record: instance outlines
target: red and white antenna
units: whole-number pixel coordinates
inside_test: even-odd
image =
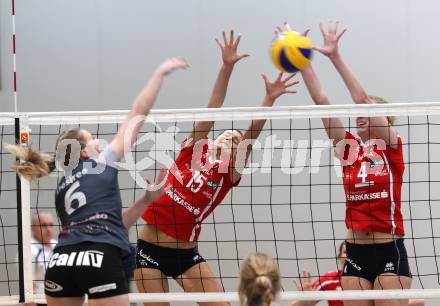
[[[15,16],[15,0],[12,0],[12,40],[13,46],[12,50],[13,54],[13,81],[14,101],[14,112],[16,113],[18,112],[17,85],[16,63],[16,37]]]

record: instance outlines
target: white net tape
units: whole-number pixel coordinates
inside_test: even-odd
[[[155,122],[177,122],[210,121],[220,120],[231,121],[259,119],[300,119],[330,117],[383,116],[405,116],[436,115],[440,115],[440,103],[436,102],[416,102],[412,103],[400,103],[368,105],[362,104],[352,105],[304,106],[266,107],[235,107],[215,109],[211,108],[191,109],[178,109],[152,110],[149,118]],[[128,111],[110,111],[90,112],[86,111],[84,112],[68,112],[46,113],[42,112],[28,113],[21,113],[21,115],[29,118],[29,124],[42,124],[46,125],[55,124],[76,124],[105,123],[121,123]]]

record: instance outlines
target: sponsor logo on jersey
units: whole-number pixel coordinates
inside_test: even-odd
[[[73,252],[69,254],[63,253],[54,253],[51,258],[48,267],[51,268],[55,266],[91,266],[97,268],[101,268],[103,260],[104,253],[99,251],[93,250],[87,250],[89,251]]]
[[[84,168],[80,171],[79,171],[73,175],[65,177],[65,181],[59,186],[59,190],[61,190],[65,188],[73,183],[78,179],[87,174],[88,172],[87,168]]]
[[[106,220],[108,219],[108,215],[105,213],[97,213],[85,219],[78,221],[71,221],[69,225],[70,226],[72,226],[84,223],[95,220]]]
[[[199,209],[194,207],[187,202],[178,194],[173,190],[172,191],[170,187],[169,189],[166,190],[166,193],[173,201],[177,203],[196,216],[197,216],[200,214],[200,210]]]
[[[156,266],[157,267],[159,267],[159,263],[153,259],[150,255],[146,254],[143,253],[142,249],[139,249],[138,255],[144,259],[139,260],[140,263],[146,266],[148,266],[148,262]]]
[[[387,191],[383,191],[381,192],[368,193],[358,194],[347,194],[346,198],[347,198],[348,201],[361,201],[379,199],[383,199],[388,198],[388,193]]]
[[[353,267],[359,271],[360,271],[363,269],[358,265],[351,259],[350,258],[346,258],[346,262],[350,263]]]
[[[45,290],[49,291],[50,292],[58,292],[63,290],[63,287],[60,285],[52,281],[48,280],[46,280],[45,283]]]
[[[116,283],[109,283],[111,284],[107,284],[94,287],[89,288],[89,293],[91,294],[108,291],[111,290],[117,289],[117,287]]]
[[[213,188],[218,188],[218,184],[212,181],[213,180],[208,180],[207,182],[207,186]]]
[[[385,267],[384,272],[393,271],[395,270],[395,267],[393,262],[389,262],[385,264]]]
[[[371,160],[370,164],[370,168],[372,168],[380,166],[384,166],[385,164],[383,159],[381,158],[379,158],[375,160]]]

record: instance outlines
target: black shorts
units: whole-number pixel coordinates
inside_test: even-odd
[[[81,297],[87,294],[90,299],[96,299],[110,297],[128,293],[128,289],[127,282],[122,263],[122,250],[112,245],[101,243],[85,242],[79,244],[59,247],[55,248],[47,269],[45,279],[45,294],[52,297]]]
[[[342,276],[351,276],[363,278],[373,283],[378,276],[385,273],[390,273],[402,276],[412,277],[409,267],[407,253],[404,244],[404,239],[400,238],[392,242],[377,244],[355,244],[346,242],[346,246],[347,258],[346,258],[343,271]]]
[[[147,268],[159,270],[168,277],[176,278],[195,265],[206,261],[199,253],[197,248],[187,249],[183,249],[163,247],[152,244],[142,240],[138,240],[137,247],[136,268]]]

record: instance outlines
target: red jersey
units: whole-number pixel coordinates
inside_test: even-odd
[[[176,173],[176,177],[170,172],[164,186],[165,192],[159,199],[149,205],[143,214],[143,218],[148,224],[155,225],[157,229],[176,239],[188,241],[197,241],[201,231],[201,224],[222,201],[232,187],[238,184],[231,181],[231,172],[230,161],[223,161],[217,160],[210,162],[207,161],[207,154],[208,146],[206,142],[200,146],[200,143],[196,144],[198,149],[194,150],[194,144],[189,146],[183,147],[175,161]],[[195,168],[191,166],[194,162],[193,158],[197,159]],[[177,178],[180,176],[181,181]]]
[[[319,291],[327,291],[342,290],[340,279],[341,279],[342,271],[332,271],[334,272],[329,272],[321,276],[312,284],[312,288]],[[344,306],[343,301],[339,300],[329,300],[328,303],[329,306]]]
[[[401,192],[404,169],[404,164],[402,146],[402,141],[399,135],[397,137],[397,147],[393,148],[386,145],[384,141],[380,139],[373,139],[365,144],[347,130],[345,138],[346,142],[357,144],[355,147],[351,145],[349,150],[345,147],[344,156],[340,162],[349,162],[343,166],[343,180],[346,198],[346,216],[345,220],[347,228],[360,231],[379,232],[394,234],[400,236],[404,235],[403,223],[401,211]]]

